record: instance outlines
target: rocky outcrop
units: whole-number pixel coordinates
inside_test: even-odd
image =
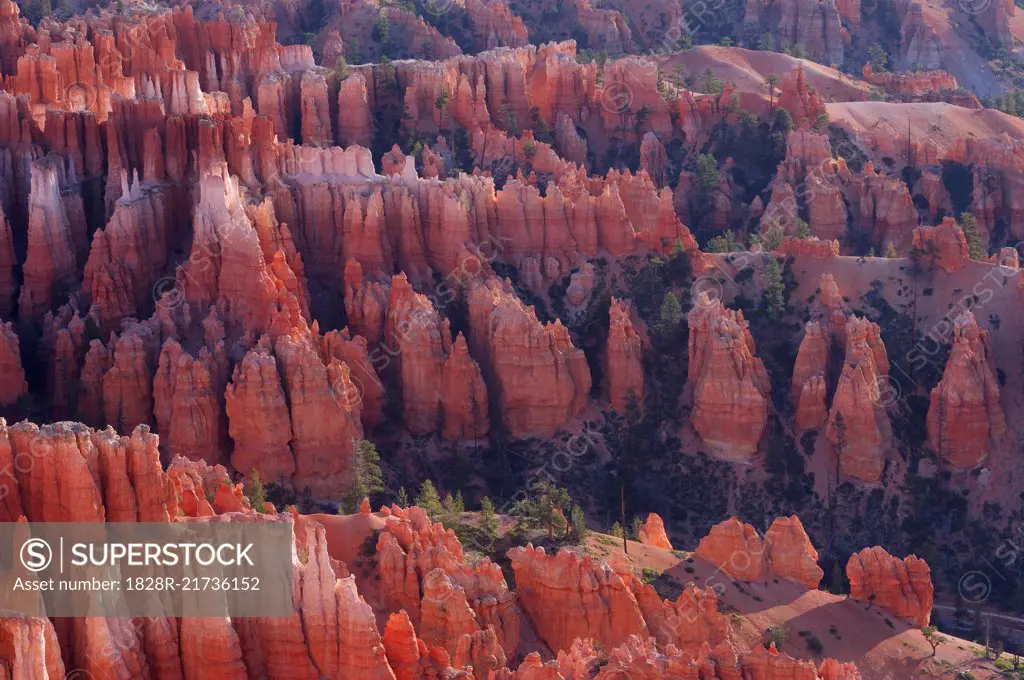
[[[862,70],[862,77],[867,82],[881,87],[893,94],[920,97],[933,93],[949,92],[957,90],[961,87],[956,78],[947,72],[942,70],[895,73],[887,71],[875,73],[869,64],[865,64]]]
[[[664,523],[660,515],[651,512],[640,529],[638,539],[640,543],[663,549],[670,550],[674,549],[666,533]]]
[[[763,543],[761,538],[752,526],[741,522],[733,516],[712,528],[709,534],[701,539],[695,552],[696,555],[721,568],[733,578],[748,581],[759,581],[765,577],[766,563]]]
[[[835,240],[827,241],[813,237],[804,239],[798,238],[786,237],[775,252],[787,257],[821,259],[826,259],[838,257],[840,253],[839,242]]]
[[[232,467],[247,476],[254,470],[258,471],[262,480],[269,482],[290,480],[295,471],[295,462],[289,443],[293,436],[288,406],[275,359],[266,340],[248,351],[241,361],[235,365],[232,379],[225,389],[226,413],[229,425],[229,433],[235,445],[231,458]]]
[[[796,515],[775,519],[764,537],[764,549],[766,557],[766,566],[769,573],[785,578],[800,584],[809,589],[817,589],[823,576],[823,571],[818,565],[818,554],[811,542],[800,520]]]
[[[892,403],[892,389],[888,375],[889,363],[881,340],[878,325],[851,315],[845,324],[846,356],[832,402],[826,434],[838,454],[842,473],[864,482],[876,483],[880,480],[891,431],[890,421],[885,409]]]
[[[851,597],[883,608],[918,627],[923,627],[929,624],[933,601],[933,589],[929,565],[912,554],[902,560],[891,555],[879,546],[867,548],[851,556],[845,571],[851,587]]]
[[[939,69],[942,64],[942,45],[933,27],[926,19],[923,6],[920,2],[909,2],[903,14],[900,25],[900,58],[898,62],[901,69],[908,70],[927,71]]]
[[[552,649],[568,649],[576,638],[590,637],[610,648],[622,643],[632,634],[647,636],[647,627],[634,595],[620,576],[605,564],[595,563],[590,556],[583,556],[564,550],[553,556],[531,546],[510,549],[508,555],[512,565],[520,601],[539,636]]]
[[[750,581],[762,580],[771,574],[790,580],[812,589],[817,588],[824,573],[817,564],[818,555],[810,541],[799,518],[794,515],[788,518],[776,518],[762,540],[753,527],[734,518],[730,518],[714,526],[709,534],[700,541],[695,554],[719,567],[733,578]]]
[[[574,346],[565,327],[558,321],[544,325],[540,323],[533,308],[525,305],[515,294],[509,282],[491,278],[483,282],[471,281],[468,291],[470,349],[480,365],[487,367],[490,388],[496,390],[498,403],[510,435],[516,438],[549,436],[585,408],[591,385],[590,371],[583,352]]]
[[[851,178],[851,186],[846,188],[852,202],[859,202],[858,211],[859,229],[871,235],[871,242],[883,253],[890,243],[900,252],[908,252],[911,243],[913,231],[918,222],[917,212],[906,184],[902,179],[894,175],[876,173],[872,165],[867,163],[862,174]]]
[[[50,620],[46,618],[24,617],[5,617],[0,624],[0,670],[5,678],[12,680],[61,680],[67,678],[56,633]]]
[[[1006,420],[1000,401],[1000,388],[994,369],[994,358],[989,348],[988,333],[980,329],[972,313],[965,312],[953,320],[953,343],[941,381],[931,392],[931,401],[927,416],[928,439],[930,447],[952,466],[959,468],[971,468],[981,463],[988,454],[990,443],[1002,437],[1006,430]]]
[[[15,272],[17,261],[15,255],[13,238],[10,225],[0,203],[0,318],[9,318],[15,307],[17,287]]]
[[[488,397],[479,366],[470,355],[464,338],[460,335],[453,345],[447,319],[443,320],[426,297],[414,291],[403,273],[393,277],[388,305],[385,336],[395,362],[402,395],[404,421],[407,429],[414,434],[428,434],[441,429],[448,439],[478,439],[488,432]]]
[[[912,247],[923,254],[923,258],[948,273],[961,270],[970,259],[969,247],[962,228],[953,218],[946,216],[938,226],[924,226],[914,229]]]
[[[66,212],[60,189],[60,163],[50,158],[32,163],[31,188],[28,212],[28,238],[27,255],[23,270],[24,281],[19,298],[19,313],[26,318],[38,317],[50,309],[53,302],[60,301],[72,291],[79,277],[76,261],[77,238]]]
[[[328,496],[346,484],[349,478],[354,447],[363,436],[358,393],[349,377],[349,367],[334,358],[325,366],[313,339],[306,333],[294,333],[278,339],[274,348],[290,410],[293,440],[292,446],[295,462],[294,486],[300,489],[309,486],[314,496]]]
[[[768,30],[784,44],[791,45],[799,43],[805,47],[816,60],[826,64],[843,64],[844,47],[840,14],[836,3],[815,3],[798,0],[747,0],[743,25],[755,35]],[[777,17],[778,23],[773,26],[767,23],[768,17]]]
[[[20,353],[20,343],[12,323],[0,323],[0,406],[9,406],[15,404],[23,394],[28,393],[28,385],[26,381]]]
[[[613,408],[622,412],[626,411],[631,402],[638,407],[642,406],[644,394],[644,378],[642,360],[642,342],[632,325],[629,306],[612,297],[609,312],[609,330],[604,359],[609,399]]]
[[[828,415],[826,402],[827,392],[826,378],[829,358],[829,339],[818,322],[811,321],[806,324],[804,337],[801,341],[794,366],[791,390],[796,409],[795,421],[798,429],[803,430],[817,429],[825,425]]]
[[[695,430],[716,455],[732,460],[747,460],[755,454],[767,420],[767,400],[770,389],[767,373],[762,362],[755,355],[755,346],[742,313],[725,308],[719,299],[710,299],[705,291],[701,291],[688,315],[689,345],[688,386],[692,389],[694,406],[691,419]]]
[[[340,83],[338,98],[338,122],[339,142],[345,146],[351,145],[370,146],[372,133],[372,122],[370,106],[368,100],[366,80],[362,73],[356,72],[350,75]]]
[[[154,415],[163,443],[170,457],[181,456],[214,464],[220,463],[226,448],[223,436],[225,429],[222,400],[223,388],[221,384],[220,370],[212,353],[205,346],[196,358],[184,351],[177,341],[170,339],[163,345],[153,382]],[[226,371],[226,360],[222,342],[215,350],[219,350]]]

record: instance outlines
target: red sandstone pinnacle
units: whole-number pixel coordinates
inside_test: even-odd
[[[371,141],[371,113],[367,95],[366,80],[362,73],[356,72],[349,75],[340,85],[338,97],[338,106],[339,118],[338,122],[339,142],[343,145],[359,145],[369,148]]]
[[[609,312],[609,331],[605,351],[605,375],[607,379],[609,400],[614,409],[625,412],[632,398],[636,406],[642,406],[644,393],[644,379],[642,361],[642,343],[632,325],[629,306],[612,297]]]
[[[481,630],[477,619],[467,600],[465,589],[453,583],[450,577],[440,567],[426,574],[422,581],[423,594],[420,615],[419,635],[428,645],[442,647],[450,654],[454,654],[460,637],[464,635],[472,635]]]
[[[765,578],[766,568],[763,543],[755,528],[732,517],[714,526],[708,535],[701,539],[695,552],[700,557],[721,568],[734,578],[749,581],[757,581]]]
[[[799,430],[808,430],[820,428],[826,423],[828,414],[826,403],[826,385],[825,376],[827,371],[829,355],[829,340],[819,323],[811,321],[806,324],[805,333],[798,350],[793,372],[792,387],[792,394],[796,407],[796,424]]]
[[[664,523],[660,515],[654,513],[650,513],[647,518],[646,522],[640,527],[639,540],[641,543],[669,550],[673,549],[666,533]]]
[[[222,401],[223,389],[218,374],[218,367],[209,349],[204,347],[195,358],[185,352],[177,341],[170,339],[163,345],[153,383],[154,413],[158,428],[163,436],[163,443],[170,457],[178,455],[217,464],[221,462],[226,443],[222,435],[226,432]],[[223,343],[214,350],[223,353]]]
[[[111,424],[120,431],[128,431],[141,424],[152,424],[153,384],[153,363],[146,346],[147,342],[141,333],[127,332],[118,338],[114,349],[112,366],[102,378],[102,396],[105,422]]]
[[[325,358],[335,358],[349,366],[351,379],[359,395],[364,425],[372,428],[384,422],[385,389],[375,371],[369,355],[367,339],[359,335],[352,336],[347,328],[340,331],[330,331],[321,338],[321,348]],[[373,347],[374,355],[377,359],[383,348]]]
[[[851,556],[846,569],[851,588],[851,598],[862,601],[870,601],[918,627],[928,626],[933,602],[933,589],[929,565],[912,554],[902,560],[891,555],[879,546],[871,548],[866,548]]]
[[[234,451],[231,459],[232,467],[247,476],[254,470],[258,471],[262,480],[269,482],[290,480],[295,471],[295,462],[289,443],[292,438],[291,422],[287,403],[275,360],[267,342],[262,342],[248,351],[242,361],[236,364],[231,382],[226,386],[225,397],[230,436],[234,441]]]
[[[17,285],[14,271],[17,264],[14,249],[14,244],[11,229],[3,210],[0,205],[0,318],[9,318],[15,307]]]
[[[32,163],[31,190],[29,201],[28,243],[26,260],[23,268],[24,282],[19,298],[20,313],[26,317],[38,317],[50,308],[53,301],[70,292],[78,278],[75,237],[60,192],[60,176],[59,159],[49,158]]]
[[[794,515],[787,518],[783,517],[775,519],[766,534],[764,540],[767,568],[770,573],[793,581],[811,589],[817,589],[824,573],[817,563],[818,555],[798,517]]]
[[[476,440],[485,436],[489,430],[487,390],[479,367],[470,355],[465,337],[460,332],[442,368],[441,381],[441,400],[442,406],[443,436],[450,440]]]
[[[29,390],[21,360],[19,339],[14,330],[13,323],[0,323],[0,406],[10,406],[17,402],[20,397]]]
[[[468,291],[470,348],[474,356],[493,378],[487,387],[497,391],[497,399],[510,434],[515,438],[550,435],[565,425],[585,408],[591,385],[591,376],[584,354],[572,344],[568,331],[558,320],[543,326],[538,320],[534,309],[523,304],[511,289],[511,284],[492,277],[485,281],[471,280]]]
[[[61,658],[61,649],[52,623],[48,618],[22,617],[13,616],[0,619],[0,638],[3,642],[2,653],[4,660],[4,677],[13,680],[65,680],[65,666]]]
[[[349,376],[349,367],[335,359],[325,366],[319,355],[319,349],[309,333],[305,331],[278,339],[274,349],[281,372],[290,410],[293,437],[292,444],[296,467],[293,483],[297,489],[309,486],[314,496],[330,496],[347,483],[355,444],[363,437],[358,393]]]
[[[741,312],[726,309],[718,299],[711,300],[702,290],[688,315],[690,359],[688,384],[692,388],[694,405],[692,420],[695,430],[716,455],[731,460],[749,460],[755,453],[767,420],[767,398],[770,388],[767,373],[760,359],[755,356],[755,346]]]
[[[1006,421],[1000,401],[999,384],[993,369],[994,359],[989,348],[988,333],[979,328],[972,312],[964,312],[953,321],[954,332],[953,347],[948,357],[942,380],[931,392],[931,402],[927,417],[928,438],[930,447],[949,463],[958,468],[976,467],[988,454],[990,441],[998,440],[1006,432]]]
[[[877,325],[864,319],[851,315],[846,322],[846,357],[831,407],[826,433],[829,440],[836,449],[842,473],[867,483],[878,483],[883,469],[885,453],[892,432],[886,408],[891,402],[894,388],[888,377],[889,364]]]
[[[764,579],[770,573],[803,585],[808,588],[817,588],[823,573],[817,563],[818,555],[798,518],[794,515],[788,518],[776,518],[763,540],[752,526],[730,518],[714,526],[709,534],[701,540],[695,552],[700,557],[718,566],[735,579],[755,581]]]
[[[589,557],[562,550],[555,556],[548,556],[543,548],[537,549],[530,545],[509,550],[508,555],[514,571],[519,598],[539,635],[551,649],[568,649],[576,637],[592,637],[609,648],[621,643],[633,634],[647,636],[648,630],[633,594],[618,574],[604,564],[597,564]]]
[[[940,225],[931,227],[927,226],[917,227],[913,233],[913,247],[919,250],[937,266],[947,272],[952,272],[963,268],[970,258],[969,250],[966,238],[962,229],[953,218],[946,216]]]

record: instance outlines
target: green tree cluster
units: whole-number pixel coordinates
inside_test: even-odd
[[[357,512],[363,498],[368,498],[383,491],[383,475],[380,466],[380,457],[374,444],[366,439],[357,441],[354,451],[352,465],[352,478],[348,487],[343,494],[339,509],[346,514]]]
[[[972,213],[966,212],[960,215],[959,222],[967,242],[970,258],[974,260],[980,260],[984,258],[986,253],[981,238],[976,217]]]

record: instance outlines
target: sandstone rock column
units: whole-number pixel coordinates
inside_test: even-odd
[[[0,318],[9,318],[15,307],[16,281],[14,271],[17,263],[14,251],[12,233],[8,222],[1,206],[0,209]]]
[[[878,326],[864,319],[850,315],[846,325],[846,358],[833,399],[826,434],[838,453],[841,471],[846,475],[867,483],[879,482],[884,465],[884,458],[892,428],[885,409],[889,386],[887,373],[888,361],[878,333]]]
[[[799,430],[809,430],[819,428],[826,424],[828,413],[826,403],[826,376],[829,354],[829,339],[818,323],[813,321],[806,324],[804,337],[799,347],[794,367],[791,390],[796,408],[796,425]]]
[[[870,601],[918,627],[928,626],[932,607],[934,590],[930,575],[930,569],[926,562],[912,555],[901,560],[891,555],[880,547],[876,546],[861,551],[851,556],[846,569],[851,588],[851,598],[862,601]]]
[[[295,461],[289,443],[293,436],[288,407],[275,360],[266,341],[261,343],[246,353],[242,361],[235,366],[233,376],[225,391],[226,409],[229,425],[229,433],[234,442],[234,451],[231,459],[232,467],[246,475],[257,469],[263,481],[270,482],[290,480],[295,471]]]
[[[639,536],[639,541],[644,544],[668,550],[673,550],[672,546],[667,536],[664,523],[660,515],[654,513],[650,513],[647,518],[646,522],[641,526]]]
[[[353,73],[340,83],[338,99],[338,125],[339,143],[346,146],[351,145],[358,145],[369,148],[372,140],[372,121],[367,92],[365,77],[360,73]]]
[[[608,385],[609,401],[614,409],[625,412],[632,398],[637,406],[642,408],[644,392],[644,381],[641,340],[634,329],[631,321],[629,307],[612,297],[609,312],[609,333],[605,350],[605,375]]]
[[[363,437],[358,394],[349,377],[349,367],[335,359],[325,366],[313,341],[307,332],[297,332],[278,339],[275,349],[289,404],[293,437],[292,444],[296,467],[294,486],[299,489],[309,486],[314,496],[323,497],[333,495],[348,482],[354,446]]]
[[[689,330],[689,385],[692,389],[694,406],[691,418],[694,428],[715,455],[732,460],[746,460],[753,457],[767,421],[767,408],[770,385],[763,363],[754,355],[755,347],[742,314],[725,308],[718,299],[712,300],[702,290],[688,316]]]
[[[202,460],[212,465],[222,462],[225,442],[221,440],[224,426],[223,406],[221,402],[222,387],[218,378],[218,368],[209,349],[204,347],[196,358],[184,351],[177,341],[170,339],[163,345],[153,382],[154,414],[170,459],[178,455],[194,460]]]
[[[0,321],[0,406],[10,406],[17,402],[21,395],[27,393],[28,389],[20,354],[20,344],[19,339],[13,328],[13,324],[9,322],[5,324]]]
[[[49,309],[56,298],[71,292],[78,277],[76,261],[76,248],[71,224],[66,214],[60,192],[58,168],[54,159],[33,162],[29,203],[28,246],[26,260],[23,268],[24,282],[19,298],[20,314],[27,318],[37,317]]]
[[[959,468],[975,467],[983,461],[989,450],[989,443],[1001,437],[1006,432],[1006,421],[1000,401],[999,384],[993,369],[994,363],[988,344],[988,333],[979,328],[972,312],[965,312],[954,320],[954,339],[941,382],[931,391],[931,401],[927,417],[928,442],[931,448],[950,464]]]
[[[521,602],[541,639],[552,649],[568,649],[577,637],[592,637],[609,649],[623,642],[632,634],[647,636],[648,630],[634,595],[619,575],[605,564],[595,563],[590,556],[581,556],[563,549],[555,556],[548,556],[543,549],[535,549],[530,545],[509,550],[508,556],[511,561]]]

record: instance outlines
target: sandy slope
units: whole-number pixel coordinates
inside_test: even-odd
[[[812,61],[792,57],[779,53],[751,50],[735,47],[724,47],[707,45],[693,48],[674,55],[662,69],[669,74],[679,63],[699,81],[700,76],[708,67],[723,81],[734,81],[740,90],[767,93],[765,77],[774,73],[780,80],[797,66],[803,66],[808,83],[814,87],[826,101],[854,101],[866,99],[870,96],[871,86],[864,82]]]
[[[904,139],[909,131],[917,141],[929,138],[940,148],[941,154],[952,148],[956,140],[963,137],[988,138],[997,138],[1005,133],[1014,139],[1020,139],[1024,134],[1024,119],[1013,117],[993,109],[969,109],[946,103],[895,103],[864,101],[860,102],[831,103],[827,105],[828,114],[831,122],[842,127],[856,137]]]

